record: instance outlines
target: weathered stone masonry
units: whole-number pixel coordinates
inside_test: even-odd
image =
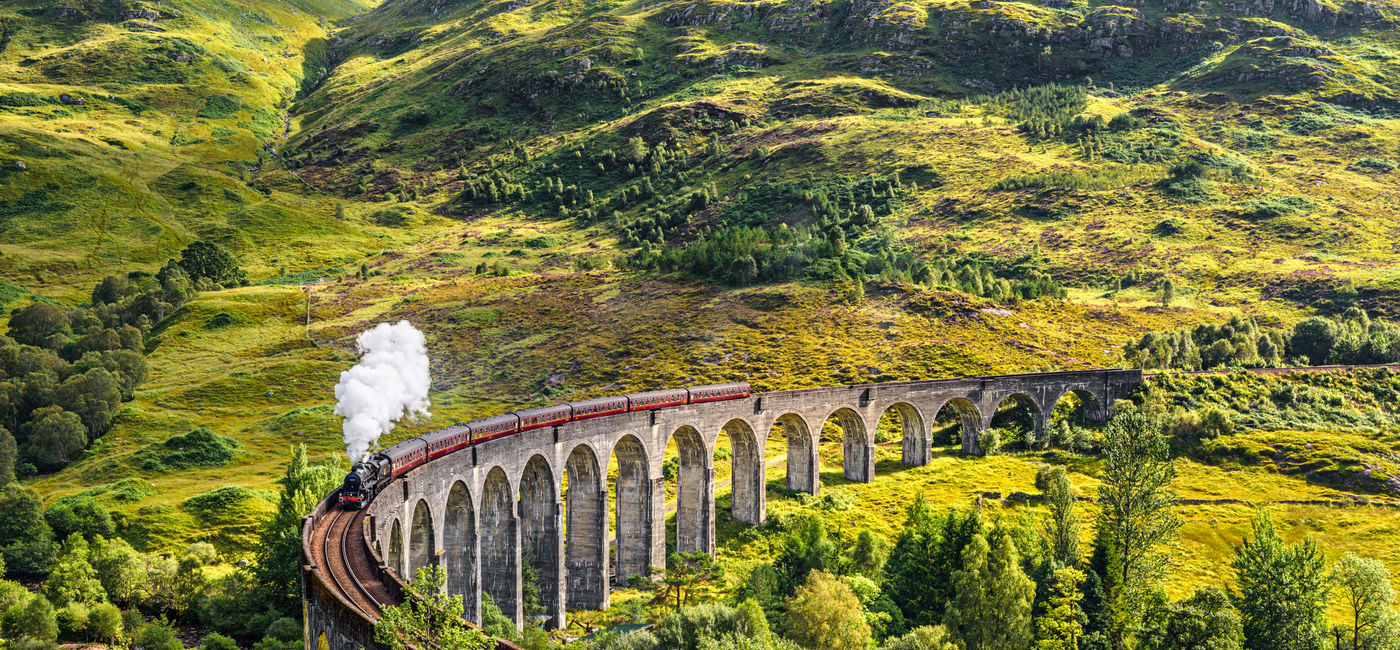
[[[834,420],[843,429],[844,476],[865,483],[874,480],[874,432],[882,415],[893,408],[903,425],[902,461],[909,466],[929,463],[931,421],[944,406],[952,406],[962,418],[962,451],[977,454],[977,432],[989,426],[997,406],[1012,397],[1029,404],[1041,431],[1060,397],[1072,391],[1083,400],[1088,418],[1103,420],[1113,400],[1127,397],[1141,382],[1141,372],[1122,370],[1083,371],[845,386],[755,394],[751,397],[598,418],[492,440],[423,465],[384,489],[368,507],[367,527],[373,546],[390,567],[405,577],[424,564],[435,563],[447,568],[449,592],[463,594],[468,618],[480,622],[480,593],[489,594],[506,614],[521,623],[521,564],[528,558],[545,586],[541,599],[552,625],[564,626],[566,608],[606,608],[610,586],[665,563],[665,489],[661,456],[672,439],[678,447],[676,537],[678,550],[713,552],[715,544],[714,453],[721,432],[727,432],[732,446],[733,518],[753,524],[762,523],[766,511],[762,452],[770,432],[778,425],[787,441],[787,487],[817,495],[820,489],[817,438],[825,421]],[[609,512],[606,475],[609,458],[618,461],[616,512]],[[615,544],[608,541],[610,520],[614,524]]]

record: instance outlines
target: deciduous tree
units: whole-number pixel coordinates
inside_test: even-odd
[[[1232,566],[1237,576],[1233,599],[1241,615],[1246,649],[1251,650],[1312,650],[1322,645],[1326,628],[1326,609],[1330,588],[1324,566],[1325,557],[1311,538],[1290,546],[1281,539],[1268,515],[1261,511],[1253,519],[1253,536],[1236,547]]]
[[[1394,608],[1395,594],[1389,570],[1380,560],[1362,557],[1348,551],[1333,567],[1331,577],[1346,606],[1350,620],[1348,625],[1338,627],[1334,634],[1338,649],[1347,648],[1354,650],[1388,650],[1400,646],[1400,621]]]
[[[1244,639],[1242,624],[1239,614],[1224,591],[1214,585],[1198,589],[1191,597],[1166,604],[1150,615],[1152,623],[1144,633],[1142,641],[1145,650],[1241,650]]]
[[[1167,556],[1161,547],[1174,539],[1181,524],[1175,509],[1176,497],[1170,488],[1177,473],[1165,437],[1155,422],[1137,409],[1127,409],[1115,415],[1106,426],[1104,449],[1105,458],[1099,495],[1100,511],[1097,522],[1101,530],[1100,540],[1111,546],[1105,578],[1112,621],[1110,639],[1116,647],[1123,647],[1126,637],[1137,624],[1143,610],[1146,595],[1154,589],[1166,572]]]
[[[791,638],[806,648],[821,648],[827,650],[867,650],[871,642],[871,630],[864,616],[859,600],[851,589],[840,579],[823,571],[815,570],[810,573],[805,583],[797,589],[796,595],[790,600],[786,617],[786,627]]]
[[[419,567],[413,581],[408,584],[410,593],[403,604],[384,608],[375,627],[375,640],[393,650],[408,650],[418,648],[450,648],[454,650],[494,650],[495,642],[481,631],[468,627],[462,619],[464,608],[462,596],[441,593],[447,577],[445,570],[435,565]]]
[[[953,572],[953,599],[945,613],[944,624],[951,636],[958,640],[966,650],[988,650],[1029,647],[1032,639],[1032,607],[1036,585],[1023,573],[1019,555],[1009,535],[993,532],[991,544],[980,534],[974,536],[963,550],[963,569]]]

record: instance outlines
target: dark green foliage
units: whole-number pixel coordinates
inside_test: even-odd
[[[239,486],[224,486],[187,498],[181,505],[182,509],[202,518],[207,518],[212,515],[231,510],[257,497],[252,490]]]
[[[1278,535],[1268,515],[1262,511],[1255,515],[1252,538],[1247,538],[1238,546],[1232,563],[1236,576],[1236,590],[1232,595],[1243,622],[1244,647],[1250,650],[1301,650],[1323,647],[1327,625],[1327,607],[1330,585],[1325,570],[1325,556],[1311,538],[1295,544],[1287,544]]]
[[[177,263],[190,278],[197,280],[202,278],[226,288],[248,284],[245,272],[239,268],[235,259],[215,243],[201,240],[189,245],[183,250]]]
[[[840,549],[828,535],[823,520],[819,517],[803,517],[789,531],[782,548],[774,562],[774,569],[778,577],[778,590],[784,596],[791,596],[798,586],[805,582],[809,573],[814,570],[823,570],[834,572],[839,559]]]
[[[49,406],[34,411],[34,419],[25,425],[25,457],[30,460],[41,470],[51,471],[64,467],[81,453],[88,441],[86,429],[81,418],[76,414],[68,412],[57,406]]]
[[[1357,160],[1351,167],[1362,171],[1378,173],[1388,173],[1400,167],[1400,163],[1393,160],[1369,157],[1365,157]]]
[[[1053,83],[1042,86],[1036,86],[1002,93],[986,101],[991,110],[1016,122],[1021,130],[1027,133],[1042,137],[1061,135],[1068,130],[1076,128],[1073,119],[1086,108],[1088,94],[1087,87],[1082,85],[1062,85]],[[1078,127],[1083,130],[1101,127],[1096,123],[1091,126],[1082,120]]]
[[[1279,196],[1260,199],[1242,201],[1235,204],[1244,217],[1257,220],[1270,219],[1305,214],[1315,208],[1316,204],[1312,201],[1303,197],[1293,196]]]
[[[253,110],[236,96],[215,93],[208,96],[203,107],[198,112],[196,116],[213,119],[236,119],[238,111]]]
[[[255,584],[267,604],[289,614],[295,612],[298,600],[301,558],[300,525],[301,517],[308,513],[320,499],[343,480],[345,469],[330,465],[309,465],[304,445],[299,445],[294,450],[286,472],[279,481],[283,489],[275,515],[264,523],[256,561],[252,569]]]
[[[368,217],[370,221],[378,225],[388,227],[401,227],[409,224],[407,217],[401,209],[384,209],[375,212]]]
[[[1149,615],[1149,623],[1142,636],[1143,646],[1146,650],[1242,650],[1244,638],[1241,618],[1225,591],[1214,586],[1199,588],[1191,597],[1159,607]]]
[[[15,469],[17,457],[17,444],[14,438],[8,430],[0,425],[0,489],[15,480]]]
[[[109,537],[116,533],[111,514],[102,506],[90,498],[82,497],[67,497],[57,501],[45,511],[45,519],[57,539],[66,539],[72,534],[76,533],[91,541],[98,536]]]
[[[985,532],[977,512],[954,510],[940,517],[934,515],[926,501],[919,497],[910,505],[904,527],[897,538],[884,569],[884,589],[901,610],[910,628],[941,623],[948,603],[953,595],[952,573],[962,569],[962,551],[973,537]]]
[[[1254,320],[1235,317],[1221,325],[1204,325],[1168,332],[1149,332],[1137,341],[1129,341],[1124,347],[1124,357],[1134,366],[1146,369],[1160,368],[1207,369],[1226,367],[1278,367],[1287,360],[1306,365],[1347,364],[1380,364],[1400,362],[1400,326],[1383,319],[1371,319],[1359,309],[1351,308],[1336,318],[1316,316],[1302,320],[1290,330],[1264,330]]]
[[[140,627],[132,636],[131,642],[133,646],[147,650],[184,650],[184,646],[177,637],[173,628],[163,617],[162,619],[154,620]]]
[[[32,492],[12,483],[0,495],[0,551],[3,555],[7,575],[33,577],[45,575],[58,550],[51,529],[44,518],[41,503]]]
[[[157,472],[194,467],[206,467],[224,465],[232,462],[241,446],[236,440],[215,433],[206,427],[198,427],[185,434],[173,436],[163,442],[149,445],[141,451],[143,469]]]

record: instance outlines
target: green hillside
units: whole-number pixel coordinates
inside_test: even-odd
[[[125,275],[152,292],[154,273],[196,240],[232,253],[251,286],[191,283],[128,348],[144,353],[150,372],[97,438],[64,470],[20,477],[50,507],[65,497],[90,498],[112,512],[115,531],[142,552],[173,554],[205,541],[224,555],[218,576],[259,552],[259,518],[273,512],[290,447],[304,442],[315,462],[344,463],[332,387],[354,360],[354,336],[375,323],[407,318],[426,333],[433,372],[432,419],[400,426],[391,439],[518,407],[664,386],[744,380],[757,390],[1088,367],[1265,365],[1301,361],[1291,328],[1312,316],[1330,317],[1330,362],[1400,361],[1400,290],[1400,5],[1390,0],[1102,3],[1079,0],[661,0],[8,0],[0,5],[0,309],[42,303],[86,308],[105,275]],[[1400,497],[1400,403],[1393,375],[1376,371],[1326,379],[1176,378],[1145,400],[1168,417],[1182,462],[1178,491],[1190,500],[1180,546],[1188,558],[1165,586],[1174,599],[1230,578],[1229,559],[1257,504],[1273,513],[1288,540],[1314,535],[1332,551],[1357,550],[1400,570],[1393,499]],[[1082,495],[1091,495],[1103,469],[1098,455],[1026,449],[978,460],[942,448],[929,468],[902,470],[884,442],[875,484],[848,484],[839,478],[837,444],[823,446],[824,482],[855,499],[845,507],[786,493],[770,469],[770,502],[774,515],[810,515],[894,537],[915,481],[939,509],[968,504],[984,492],[1030,492],[1039,465],[1064,465]],[[788,533],[778,524],[748,534],[725,518],[720,555],[735,584]],[[988,512],[1008,521],[1041,515],[1042,506],[986,496]],[[630,591],[590,622],[628,621],[640,611]],[[77,343],[36,339],[81,363]]]

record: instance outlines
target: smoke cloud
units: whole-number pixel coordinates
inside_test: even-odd
[[[395,324],[383,323],[358,335],[357,344],[361,357],[359,363],[341,374],[335,393],[338,402],[334,412],[343,417],[343,437],[348,455],[352,461],[361,460],[382,435],[390,431],[400,419],[428,416],[430,375],[424,335],[404,319]]]

